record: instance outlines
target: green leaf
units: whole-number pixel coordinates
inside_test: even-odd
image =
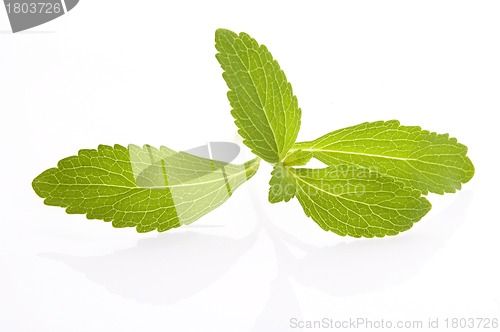
[[[234,165],[194,156],[187,153],[179,152],[163,147],[156,149],[147,145],[142,148],[134,145],[127,148],[119,145],[111,146],[100,145],[97,150],[80,150],[78,156],[67,157],[59,162],[57,168],[50,168],[34,179],[33,188],[40,197],[45,198],[45,204],[64,207],[69,214],[85,214],[90,219],[100,219],[107,222],[111,221],[114,227],[136,227],[137,232],[148,232],[154,230],[163,231],[191,223],[224,203],[232,194],[235,189],[254,175],[258,168],[259,162],[258,158],[241,165]]]
[[[270,182],[269,194],[268,199],[270,203],[275,203],[283,201],[287,202],[295,196],[296,190],[296,184],[294,176],[291,172],[291,168],[284,166],[281,162],[275,165],[271,174],[272,176]]]
[[[307,164],[311,159],[313,157],[313,153],[309,151],[304,151],[300,149],[292,152],[286,156],[283,162],[284,166],[303,166]]]
[[[419,190],[424,194],[430,192],[442,194],[446,192],[454,192],[471,179],[474,173],[474,167],[470,159],[466,156],[467,147],[457,142],[456,138],[450,138],[448,134],[438,134],[427,131],[415,126],[401,126],[397,120],[365,123],[331,132],[311,142],[297,143],[293,148],[312,152],[313,156],[327,165],[342,164],[351,164],[369,168],[383,175],[396,178]]]
[[[224,71],[223,76],[229,88],[228,96],[232,109],[232,114],[245,144],[251,149],[254,154],[271,163],[276,163],[282,160],[285,155],[295,142],[300,126],[301,111],[298,105],[297,99],[293,94],[292,88],[279,64],[264,45],[260,45],[246,33],[237,34],[231,31],[219,28],[216,32],[216,47],[219,52],[216,56]]]
[[[339,165],[320,169],[312,169],[300,168],[292,171],[297,183],[297,190],[296,195],[307,216],[311,217],[321,228],[343,236],[347,235],[355,237],[382,237],[388,235],[395,235],[410,228],[430,210],[431,205],[421,194],[419,190],[411,188],[393,178],[381,176],[377,173],[361,167],[350,165]]]

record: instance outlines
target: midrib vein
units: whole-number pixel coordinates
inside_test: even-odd
[[[370,157],[374,157],[388,159],[392,160],[411,161],[421,161],[421,160],[414,158],[406,158],[400,157],[390,156],[375,154],[357,152],[347,151],[334,150],[326,149],[322,149],[311,148],[307,149],[301,149],[302,151],[313,152],[311,153],[317,152],[334,153],[350,155],[356,155]]]
[[[183,184],[179,184],[164,186],[138,187],[140,186],[131,187],[133,186],[123,186],[119,185],[102,183],[102,184],[91,183],[87,184],[66,184],[66,186],[77,187],[91,187],[96,186],[113,188],[128,189],[141,189],[145,190],[152,189],[176,188],[188,187],[192,186],[196,186],[224,181],[226,181],[224,177],[208,181],[199,182]],[[233,174],[228,177],[233,178],[245,173],[250,169],[254,169],[258,165],[258,161],[257,161],[248,168],[244,168],[243,170]],[[56,185],[61,186],[65,184],[63,184],[59,183]]]
[[[323,192],[328,195],[340,199],[354,203],[359,203],[370,207],[371,206],[376,206],[387,209],[392,210],[396,210],[396,209],[384,206],[377,204],[370,204],[362,201],[358,201],[346,198],[341,195],[337,195],[320,188],[304,180],[299,176],[295,175],[297,174],[291,173],[295,176],[294,177],[307,185],[316,189],[319,191]],[[357,215],[361,216],[358,212]]]

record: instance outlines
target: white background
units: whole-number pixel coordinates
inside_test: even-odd
[[[303,320],[365,318],[373,319],[414,320],[479,317],[500,318],[498,182],[498,126],[496,114],[500,111],[500,2],[496,1],[175,1],[82,1],[71,12],[54,21],[19,34],[12,34],[4,8],[0,8],[0,132],[1,138],[0,331],[260,331],[293,331],[289,321],[293,316]],[[393,238],[356,240],[325,232],[304,215],[297,201],[273,205],[266,203],[270,166],[263,164],[259,173],[224,205],[192,225],[161,234],[138,234],[132,229],[116,229],[100,221],[90,221],[81,215],[67,215],[62,208],[47,207],[31,188],[32,179],[64,157],[76,154],[80,148],[95,148],[99,144],[140,144],[164,145],[181,150],[201,145],[208,141],[238,141],[214,47],[214,30],[219,27],[248,32],[271,50],[291,81],[303,112],[300,140],[312,139],[332,130],[366,121],[399,119],[402,123],[452,135],[469,147],[469,154],[476,167],[476,176],[456,195],[430,196],[434,209],[409,231]],[[246,150],[239,161],[251,158]]]

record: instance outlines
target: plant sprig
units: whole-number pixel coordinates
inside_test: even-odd
[[[258,157],[242,165],[238,165],[164,148],[156,149],[149,146],[101,146],[96,150],[80,150],[78,155],[61,160],[57,167],[47,170],[34,179],[33,188],[46,204],[64,207],[67,213],[86,214],[87,218],[109,221],[116,227],[135,227],[138,232],[163,231],[193,222],[225,202],[237,188],[256,173],[261,159],[274,165],[270,180],[269,199],[270,203],[287,202],[296,197],[307,216],[312,218],[322,229],[344,236],[361,237],[380,237],[397,234],[410,228],[432,208],[425,196],[429,192],[441,194],[454,192],[474,176],[474,167],[467,155],[467,147],[445,134],[436,134],[414,126],[403,126],[396,120],[365,123],[331,132],[309,142],[296,142],[301,122],[301,109],[284,72],[267,48],[245,33],[238,34],[225,29],[217,29],[216,34],[217,59],[224,71],[223,76],[229,88],[228,97],[236,125],[244,143]],[[314,169],[305,167],[314,157],[327,167]]]

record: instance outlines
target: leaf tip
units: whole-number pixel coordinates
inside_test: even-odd
[[[463,183],[467,183],[468,182],[472,179],[475,174],[475,167],[474,165],[469,157],[465,156],[465,171],[464,176],[462,180]]]
[[[234,32],[228,29],[222,28],[218,28],[215,32],[215,36],[216,46],[220,44],[221,43],[223,39],[233,39],[237,37],[237,34]]]

